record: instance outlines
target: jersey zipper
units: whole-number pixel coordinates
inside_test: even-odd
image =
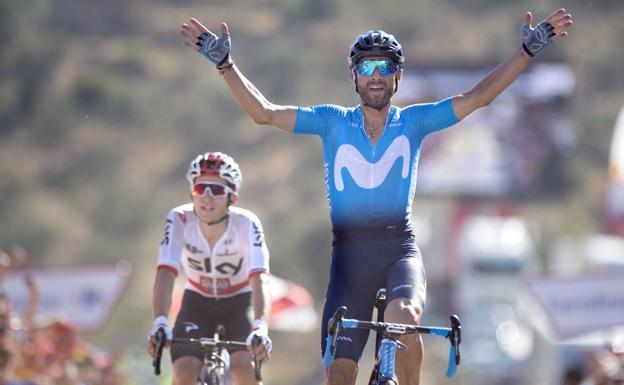
[[[230,231],[231,227],[231,218],[228,218],[228,222],[227,227],[225,231],[212,248],[211,249],[210,244],[206,238],[201,231],[201,229],[198,224],[199,231],[206,245],[208,250],[211,250],[208,254],[210,259],[210,266],[212,274],[211,274],[214,297],[217,301],[220,297],[218,292],[217,281],[217,272],[215,268],[215,259],[216,251],[227,237]]]
[[[369,139],[368,142],[372,149],[372,155],[371,170],[369,173],[369,185],[373,186],[371,185],[374,179],[374,168],[372,165],[377,163],[376,152],[377,147],[383,137],[386,133],[388,128],[389,122],[394,116],[394,107],[390,106],[386,119],[383,132],[377,140],[377,143],[374,145]],[[369,212],[372,212],[371,208],[375,205],[372,189],[368,191],[369,203]],[[364,123],[362,125],[364,128]],[[363,113],[362,118],[363,120]]]
[[[214,278],[213,279],[213,291],[215,294],[215,300],[220,298],[218,291],[217,282],[217,272],[215,268],[215,255],[216,255],[215,251],[220,248],[221,245],[227,237],[229,233],[231,224],[231,218],[228,218],[228,222],[227,227],[225,231],[215,244],[215,247],[211,251],[211,270],[213,273]]]

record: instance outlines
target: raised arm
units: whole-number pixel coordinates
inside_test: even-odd
[[[181,31],[183,41],[186,46],[200,53],[215,65],[226,82],[233,96],[246,113],[258,124],[271,125],[292,133],[296,118],[296,107],[277,105],[266,99],[262,94],[240,71],[234,63],[230,51],[230,38],[227,23],[221,23],[222,36],[218,37],[197,20],[192,18],[189,24],[183,23]]]
[[[565,30],[573,23],[571,15],[562,8],[554,12],[546,19],[538,24],[535,28],[531,27],[532,15],[529,11],[525,13],[522,37],[522,46],[509,58],[490,73],[472,89],[466,93],[452,97],[454,111],[458,119],[463,119],[477,109],[488,105],[500,94],[526,69],[532,58],[548,45],[565,38],[568,34]]]

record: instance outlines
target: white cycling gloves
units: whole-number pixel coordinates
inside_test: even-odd
[[[152,337],[155,337],[159,329],[163,329],[165,333],[166,340],[168,341],[172,340],[172,332],[171,327],[170,329],[168,325],[167,318],[164,316],[159,316],[154,320],[152,329],[148,337],[148,341],[150,341]]]
[[[252,346],[253,340],[256,335],[260,339],[262,343],[266,348],[267,352],[271,352],[272,348],[272,342],[268,335],[268,324],[264,321],[258,319],[254,321],[253,329],[247,338],[246,342],[248,346]]]

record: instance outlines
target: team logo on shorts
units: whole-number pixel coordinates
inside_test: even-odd
[[[199,326],[192,322],[185,322],[183,323],[185,330],[185,332],[188,333],[193,330],[199,330]]]
[[[392,292],[395,292],[399,290],[406,289],[411,289],[412,287],[412,285],[408,284],[403,284],[398,286],[397,286],[392,289]]]

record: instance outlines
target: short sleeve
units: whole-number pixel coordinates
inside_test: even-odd
[[[265,272],[270,273],[269,262],[269,252],[266,243],[262,226],[260,220],[254,215],[250,215],[249,237],[250,241],[250,247],[248,269],[248,275],[250,276],[256,274]]]
[[[423,135],[424,136],[428,134],[448,127],[458,122],[459,121],[456,116],[452,106],[452,97],[439,102],[414,105],[405,108],[406,112],[412,116]]]
[[[166,220],[164,230],[164,235],[160,245],[160,250],[158,262],[158,268],[162,267],[172,269],[177,273],[180,267],[180,261],[182,250],[184,243],[183,238],[184,230],[184,226],[180,216],[184,214],[174,210],[170,211]]]
[[[295,125],[293,132],[297,134],[317,135],[321,137],[325,137],[327,133],[332,121],[345,116],[345,109],[339,106],[324,104],[326,105],[320,105],[308,107],[298,107]]]

